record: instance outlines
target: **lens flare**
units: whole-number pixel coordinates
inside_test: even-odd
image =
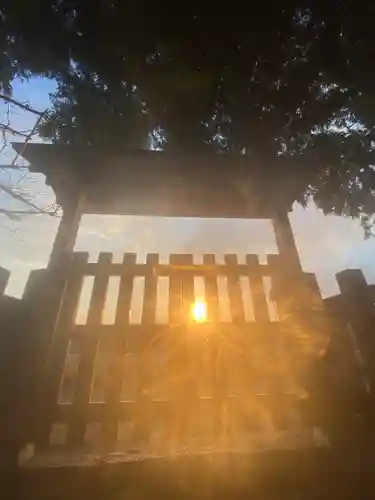
[[[202,323],[207,321],[207,305],[205,301],[201,299],[197,299],[193,304],[191,310],[191,315],[194,320],[194,321]]]

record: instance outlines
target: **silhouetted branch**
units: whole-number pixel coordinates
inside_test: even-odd
[[[47,210],[41,212],[39,208],[38,211],[34,210],[8,210],[1,208],[0,209],[0,214],[4,214],[6,215],[10,214],[15,215],[40,215],[47,214],[51,216],[58,217],[57,213],[55,211],[51,211],[51,212]]]
[[[17,170],[26,169],[29,167],[25,165],[17,165],[7,164],[3,164],[1,165],[0,166],[0,170]],[[2,150],[3,146],[4,147],[3,145],[1,149],[0,147],[0,154]]]
[[[24,137],[25,139],[23,146],[20,152],[16,154],[12,161],[11,165],[5,165],[0,168],[15,169],[20,168],[16,166],[17,161],[22,154],[26,146],[30,140],[37,132],[38,127],[41,121],[46,116],[47,110],[41,113],[42,112],[37,111],[29,106],[18,101],[3,94],[0,94],[0,99],[3,99],[8,105],[6,116],[7,118],[6,123],[0,124],[0,131],[3,136],[3,144],[0,149],[0,153],[8,146],[7,133]],[[32,129],[27,133],[17,130],[10,126],[11,117],[10,116],[10,105],[12,104],[24,110],[39,115]],[[56,215],[39,207],[30,201],[21,194],[16,192],[13,188],[2,183],[0,183],[0,190],[2,190],[14,199],[28,205],[33,211],[25,211],[2,209],[0,210],[0,214],[5,214],[10,217],[15,215],[28,214],[46,214],[52,216]]]
[[[12,162],[13,165],[15,165],[19,157],[22,156],[25,149],[28,143],[37,130],[39,125],[49,110],[47,108],[43,113],[39,115],[39,117],[35,123],[34,126],[30,132],[27,136],[23,145],[19,152],[16,154]]]
[[[29,135],[14,129],[8,125],[4,124],[0,124],[0,131],[4,132],[8,132],[14,135],[22,136],[23,137],[27,138],[28,136]]]
[[[30,112],[39,116],[44,116],[46,112],[41,112],[36,110],[30,106],[19,101],[4,94],[0,93],[0,98],[7,102],[11,104],[13,104],[22,109],[26,111]]]
[[[55,215],[49,212],[42,209],[30,201],[28,200],[23,196],[17,193],[10,187],[0,182],[0,189],[2,190],[13,198],[26,204],[27,205],[40,213],[47,214],[45,215],[55,216]],[[11,210],[7,211],[4,212],[6,213],[10,213],[13,211]]]

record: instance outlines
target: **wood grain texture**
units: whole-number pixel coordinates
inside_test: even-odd
[[[82,353],[81,360],[78,372],[73,404],[74,408],[68,434],[68,442],[72,445],[78,445],[82,444],[85,432],[86,424],[86,414],[89,403],[98,344],[98,338],[93,335],[89,335],[84,341],[82,348]],[[100,253],[98,261],[98,272],[95,277],[91,299],[88,314],[87,323],[88,327],[100,325],[104,309],[109,279],[109,268],[112,258],[112,254],[106,253]]]

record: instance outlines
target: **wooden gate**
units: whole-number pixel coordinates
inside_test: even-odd
[[[302,424],[298,412],[298,401],[306,395],[299,383],[295,371],[300,360],[306,358],[306,332],[292,334],[287,319],[285,294],[281,293],[281,271],[277,256],[269,256],[267,264],[260,264],[257,255],[247,255],[245,264],[239,264],[236,255],[226,255],[223,264],[216,263],[214,255],[204,255],[202,265],[193,264],[193,255],[170,255],[169,264],[160,264],[158,254],[147,254],[146,264],[137,263],[135,254],[125,254],[122,263],[113,263],[111,254],[101,253],[97,263],[90,263],[86,253],[75,253],[65,275],[66,287],[49,357],[42,402],[37,420],[37,447],[44,450],[81,449],[107,453],[125,449],[129,452],[156,453],[227,446],[247,450],[254,438],[275,436],[281,429],[285,432],[299,430]],[[114,324],[103,324],[103,313],[107,298],[108,284],[113,277],[118,277],[119,285]],[[201,322],[195,322],[191,315],[191,307],[195,300],[194,281],[197,277],[204,281],[204,301],[207,306],[207,318]],[[93,285],[86,322],[80,325],[76,317],[85,277],[93,277]],[[168,323],[157,324],[158,281],[168,279]],[[141,322],[131,323],[130,315],[135,279],[143,279]],[[226,322],[221,321],[219,284],[225,280],[230,317]],[[312,296],[320,302],[319,291],[312,275],[302,275],[309,286],[308,305],[315,305]],[[272,283],[271,298],[265,289],[265,277]],[[281,320],[269,311],[274,301]],[[243,293],[247,283],[250,293]],[[249,317],[249,301],[253,315]]]

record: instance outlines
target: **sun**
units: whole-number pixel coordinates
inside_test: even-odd
[[[198,299],[192,304],[191,311],[191,315],[194,321],[201,323],[207,321],[207,306],[206,302],[202,299]]]

